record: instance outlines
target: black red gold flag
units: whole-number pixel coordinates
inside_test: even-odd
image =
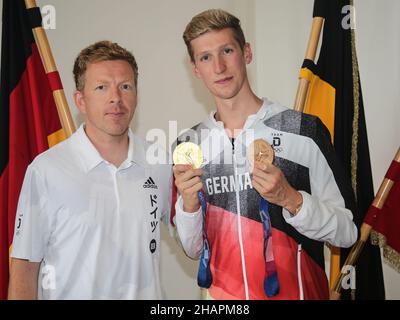
[[[9,252],[13,237],[16,210],[19,195],[25,173],[27,167],[36,156],[58,142],[64,139],[64,134],[60,122],[52,92],[55,86],[54,82],[55,74],[46,75],[31,28],[41,26],[41,14],[39,8],[27,9],[23,0],[3,0],[2,28],[1,69],[0,114],[0,299],[6,299],[9,274]]]
[[[356,51],[355,46],[355,32],[351,17],[351,13],[354,8],[350,0],[314,0],[314,17],[321,17],[325,18],[322,43],[317,64],[309,60],[304,61],[300,74],[300,78],[306,78],[310,80],[310,87],[306,102],[305,112],[319,116],[330,131],[335,149],[351,181],[356,201],[356,208],[353,213],[356,224],[359,228],[374,198],[374,192],[365,118]],[[381,260],[379,248],[373,246],[368,242],[359,258],[356,268],[356,278],[355,299],[385,299],[385,294]],[[340,259],[342,265],[349,251],[342,249]],[[349,297],[349,292],[343,291],[342,297]]]

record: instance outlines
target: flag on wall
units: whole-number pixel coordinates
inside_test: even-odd
[[[1,64],[0,119],[0,299],[5,299],[7,294],[9,271],[9,251],[12,244],[16,210],[19,195],[25,173],[27,167],[36,156],[58,142],[64,139],[64,132],[61,126],[52,92],[57,75],[46,75],[32,31],[33,27],[41,26],[41,14],[38,8],[26,10],[24,0],[3,0]]]
[[[392,186],[381,210],[374,206],[371,206],[365,219],[364,222],[371,226],[372,228],[371,238],[374,244],[379,245],[383,250],[383,255],[386,263],[393,267],[398,272],[400,272],[400,238],[398,234],[400,227],[400,161],[400,149],[399,149],[395,158],[385,176],[385,178]]]
[[[352,9],[352,1],[346,0],[315,0],[314,7],[314,17],[321,17],[325,18],[321,48],[317,64],[309,60],[305,60],[299,76],[307,79],[311,82],[304,112],[319,116],[331,133],[332,142],[346,172],[351,180],[356,202],[356,208],[353,213],[355,222],[359,228],[366,213],[374,198],[374,194],[366,126],[355,45],[355,38],[350,14]],[[355,299],[384,299],[385,295],[381,260],[379,248],[372,246],[368,241],[358,261],[356,268],[356,280]],[[349,251],[341,249],[340,263],[343,264]],[[344,297],[347,291],[343,291]]]

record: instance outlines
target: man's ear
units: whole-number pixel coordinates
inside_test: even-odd
[[[198,69],[196,65],[193,61],[191,61],[192,71],[195,76],[199,78],[201,78],[201,76]]]
[[[84,99],[83,94],[81,91],[77,90],[75,90],[73,95],[74,101],[77,107],[82,114],[86,114],[86,107]]]
[[[250,64],[252,62],[253,56],[251,47],[250,43],[246,43],[243,49],[244,53],[244,56],[246,64]]]

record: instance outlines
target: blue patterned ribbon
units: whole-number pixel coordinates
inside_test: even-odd
[[[263,250],[265,261],[265,267],[264,288],[265,294],[269,297],[273,297],[279,293],[279,284],[277,272],[274,258],[272,248],[272,234],[270,217],[269,212],[269,206],[268,201],[261,197],[260,206],[260,213],[263,226],[264,240],[264,246]]]
[[[212,283],[212,276],[210,268],[211,251],[209,245],[207,236],[206,225],[206,220],[207,204],[203,192],[199,190],[198,195],[201,206],[203,218],[203,240],[204,242],[200,260],[197,280],[199,287],[204,288],[209,288]]]

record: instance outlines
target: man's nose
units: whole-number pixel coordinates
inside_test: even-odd
[[[223,73],[226,69],[226,65],[224,59],[222,57],[216,56],[216,58],[214,60],[214,67],[215,73],[219,74]]]
[[[110,103],[115,103],[113,104],[120,103],[121,101],[121,92],[119,88],[120,87],[114,86],[111,87],[110,99]]]

